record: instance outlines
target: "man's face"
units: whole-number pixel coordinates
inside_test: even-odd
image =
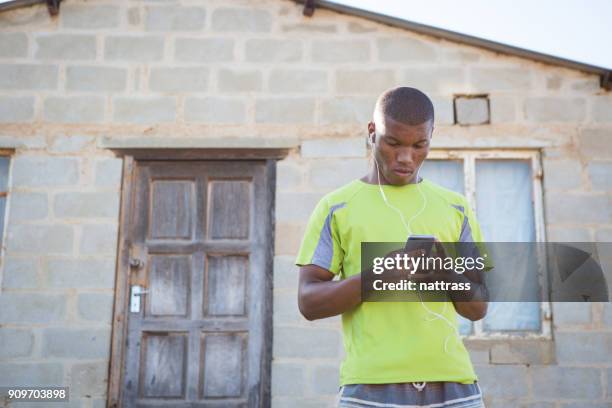
[[[408,125],[385,117],[368,124],[369,134],[375,133],[375,141],[373,153],[378,165],[381,176],[380,180],[381,184],[403,185],[416,182],[417,171],[429,153],[430,141],[434,124],[430,121],[417,125]]]

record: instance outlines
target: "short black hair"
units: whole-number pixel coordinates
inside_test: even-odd
[[[377,100],[374,112],[375,119],[378,111],[383,116],[408,125],[418,125],[429,121],[434,122],[434,110],[433,105],[429,97],[418,89],[409,87],[397,87],[388,90],[382,93]]]

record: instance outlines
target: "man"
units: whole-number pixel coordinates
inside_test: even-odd
[[[415,234],[432,235],[440,242],[479,242],[483,240],[480,227],[464,196],[445,189],[419,176],[419,170],[429,152],[434,120],[433,104],[425,94],[414,88],[400,87],[385,92],[378,98],[368,130],[374,160],[369,173],[324,196],[312,214],[296,260],[300,270],[298,304],[301,312],[309,321],[342,314],[343,338],[346,356],[341,365],[339,407],[388,407],[395,406],[484,407],[471,360],[457,332],[457,313],[471,320],[483,319],[487,309],[487,296],[480,272],[474,271],[460,275],[451,272],[451,280],[471,282],[471,290],[462,296],[450,294],[451,302],[361,302],[361,242],[406,242],[407,237]],[[332,281],[337,274],[340,280]]]

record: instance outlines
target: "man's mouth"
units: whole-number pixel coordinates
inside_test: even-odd
[[[401,177],[406,177],[412,175],[412,170],[403,168],[396,168],[392,171],[396,174]]]

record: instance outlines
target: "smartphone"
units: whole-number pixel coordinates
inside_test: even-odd
[[[404,250],[407,252],[413,251],[419,249],[423,249],[425,252],[425,257],[429,256],[436,239],[433,235],[411,235],[407,240]]]

